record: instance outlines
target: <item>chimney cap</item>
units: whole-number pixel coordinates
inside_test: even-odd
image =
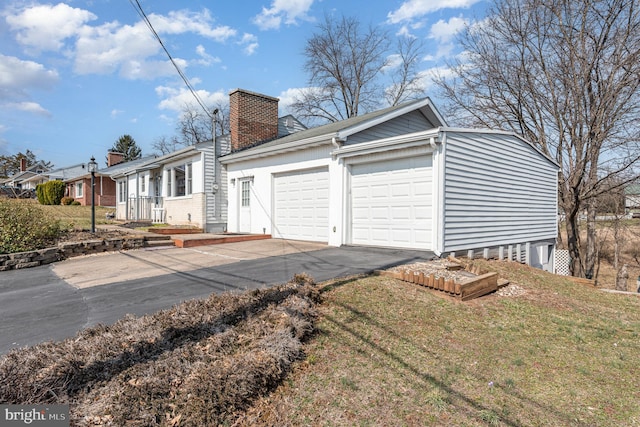
[[[238,88],[231,90],[229,93],[230,96],[237,92],[243,93],[263,98],[274,101],[279,102],[279,98],[274,97],[259,93],[239,88]]]

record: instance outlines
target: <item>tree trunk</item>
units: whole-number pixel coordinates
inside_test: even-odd
[[[616,290],[623,291],[627,291],[627,282],[629,275],[627,270],[627,266],[628,265],[624,264],[623,265],[617,272],[616,279]]]
[[[570,260],[570,269],[571,275],[581,277],[583,274],[580,249],[580,245],[579,226],[578,222],[579,220],[577,211],[575,212],[571,212],[567,215],[566,220],[565,227],[567,235],[567,248],[569,252]]]
[[[593,198],[587,202],[587,230],[586,251],[584,263],[584,277],[588,279],[594,279],[594,271],[597,259],[596,234],[596,218],[597,212]]]

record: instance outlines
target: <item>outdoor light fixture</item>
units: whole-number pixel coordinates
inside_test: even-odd
[[[94,156],[92,156],[88,165],[88,169],[91,174],[91,233],[95,233],[95,174],[98,165],[95,160]]]

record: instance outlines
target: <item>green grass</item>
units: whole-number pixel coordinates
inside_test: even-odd
[[[54,206],[48,205],[37,205],[52,217],[60,220],[62,229],[85,230],[89,230],[91,226],[91,206],[69,206],[58,205]],[[113,223],[116,221],[106,220],[105,214],[109,212],[115,212],[115,208],[111,208],[95,206],[95,220],[96,224],[108,224]]]
[[[640,353],[640,297],[609,294],[594,289],[572,284],[556,276],[513,263],[486,262],[483,267],[500,273],[525,290],[526,294],[516,297],[489,296],[463,303],[430,290],[389,278],[369,277],[332,284],[326,288],[318,334],[306,348],[308,358],[278,390],[249,412],[242,420],[243,425],[362,425],[545,426],[552,425],[603,426],[640,425],[640,371],[637,360]]]

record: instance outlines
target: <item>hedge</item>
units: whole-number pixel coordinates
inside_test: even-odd
[[[54,181],[49,181],[43,184],[38,184],[36,187],[36,195],[38,200],[40,204],[47,205],[59,205],[64,195],[65,188],[66,186],[64,182],[56,180],[52,180]]]

